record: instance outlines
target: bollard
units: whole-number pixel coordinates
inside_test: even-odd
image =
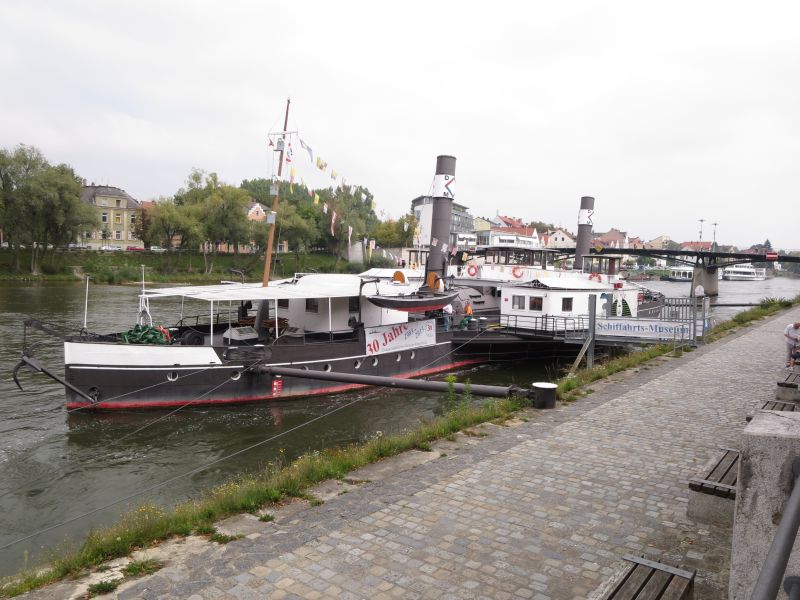
[[[555,408],[556,402],[556,395],[557,385],[549,382],[533,382],[534,400],[533,407],[539,409],[550,409]]]

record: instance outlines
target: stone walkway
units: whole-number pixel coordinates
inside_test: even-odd
[[[794,310],[707,347],[598,384],[588,397],[552,411],[533,411],[508,427],[485,426],[486,437],[459,435],[456,441],[437,444],[433,452],[416,452],[366,468],[346,482],[327,482],[314,491],[324,501],[319,507],[300,502],[279,510],[273,523],[261,522],[249,514],[222,523],[221,530],[246,536],[223,546],[191,538],[162,545],[143,554],[167,560],[167,566],[152,576],[125,582],[115,593],[121,599],[368,598],[372,600],[399,598],[531,598],[539,600],[585,598],[622,567],[622,554],[637,554],[698,571],[697,598],[726,599],[731,528],[700,523],[687,518],[688,480],[723,446],[736,447],[747,413],[758,402],[772,397],[783,359],[782,327],[800,317],[800,310]],[[39,598],[64,598],[77,592],[74,584],[62,584],[30,594]]]

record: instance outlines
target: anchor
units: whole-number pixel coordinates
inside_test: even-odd
[[[12,375],[14,381],[20,390],[25,391],[18,380],[18,373],[21,368],[25,367],[33,371],[41,373],[49,377],[88,401],[93,404],[97,404],[97,399],[85,393],[60,377],[41,364],[37,359],[23,351],[20,361],[13,370]]]

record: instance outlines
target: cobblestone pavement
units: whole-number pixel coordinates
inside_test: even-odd
[[[772,397],[783,358],[782,328],[800,315],[797,309],[701,349],[593,387],[590,396],[551,411],[531,411],[527,419],[508,427],[486,426],[486,437],[465,436],[438,445],[432,460],[422,461],[385,479],[347,487],[348,493],[332,494],[321,506],[293,506],[272,523],[263,523],[248,515],[223,526],[247,536],[223,546],[210,543],[198,544],[156,574],[123,584],[116,593],[122,599],[368,598],[375,600],[398,598],[530,598],[538,600],[584,598],[620,569],[622,554],[644,554],[659,561],[698,570],[697,598],[726,598],[731,528],[695,522],[687,517],[688,481],[723,446],[736,447],[748,411],[758,402]]]

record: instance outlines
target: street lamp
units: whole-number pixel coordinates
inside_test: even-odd
[[[706,219],[700,218],[702,219],[699,219],[700,226],[699,237],[699,241],[702,241],[703,229],[703,224],[705,220]]]

